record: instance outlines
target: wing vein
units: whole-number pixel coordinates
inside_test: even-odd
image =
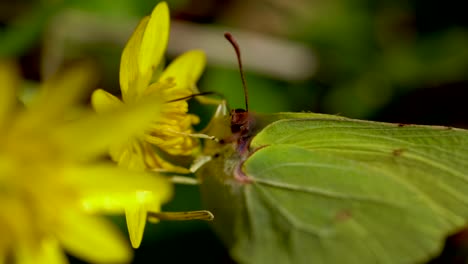
[[[352,200],[361,202],[365,202],[388,206],[400,209],[403,209],[402,205],[385,201],[384,200],[366,196],[348,195],[342,193],[310,187],[294,185],[295,184],[290,184],[283,182],[252,177],[253,181],[259,184],[262,184],[270,187],[282,189],[292,191],[296,191],[316,195],[325,197],[329,198],[345,200]]]

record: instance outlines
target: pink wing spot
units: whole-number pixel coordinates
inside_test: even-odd
[[[340,210],[340,211],[336,213],[335,218],[336,221],[339,222],[343,222],[350,219],[352,216],[352,215],[351,211],[347,210]]]
[[[237,164],[234,170],[234,179],[238,182],[244,184],[249,184],[253,182],[251,178],[250,178],[242,171],[242,167],[244,163],[244,161],[242,161]]]

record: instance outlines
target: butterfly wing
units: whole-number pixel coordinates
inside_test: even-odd
[[[440,252],[445,237],[463,227],[468,216],[468,131],[444,127],[410,126],[361,121],[327,116],[308,118],[283,119],[272,123],[259,132],[250,145],[256,151],[243,163],[242,171],[250,179],[251,183],[240,183],[232,176],[236,165],[241,163],[241,159],[231,146],[225,146],[216,159],[200,171],[204,180],[202,191],[208,206],[215,214],[215,227],[227,243],[234,258],[242,263],[413,263],[423,261]]]

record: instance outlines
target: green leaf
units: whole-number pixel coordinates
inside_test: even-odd
[[[202,182],[202,196],[207,206],[215,215],[214,227],[230,249],[233,258],[242,263],[421,263],[440,253],[445,237],[464,227],[468,218],[468,131],[454,128],[390,124],[355,120],[316,114],[289,114],[285,113],[269,119],[280,119],[267,126],[254,137],[251,143],[251,153],[247,156],[238,153],[229,145],[217,148],[213,161],[201,169],[198,174]],[[234,176],[236,166],[240,166],[248,181],[240,180]]]

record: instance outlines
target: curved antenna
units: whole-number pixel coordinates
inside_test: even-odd
[[[212,91],[208,91],[206,92],[202,92],[194,94],[189,95],[184,97],[179,98],[167,101],[164,103],[169,103],[174,102],[181,101],[194,98],[195,97],[200,96],[216,94],[219,95],[221,94]]]
[[[246,110],[248,113],[248,96],[247,87],[244,74],[242,65],[240,49],[239,46],[233,36],[228,32],[227,31],[224,35],[227,40],[231,43],[234,48],[236,53],[239,66],[240,73],[242,81],[244,91],[245,103]]]

